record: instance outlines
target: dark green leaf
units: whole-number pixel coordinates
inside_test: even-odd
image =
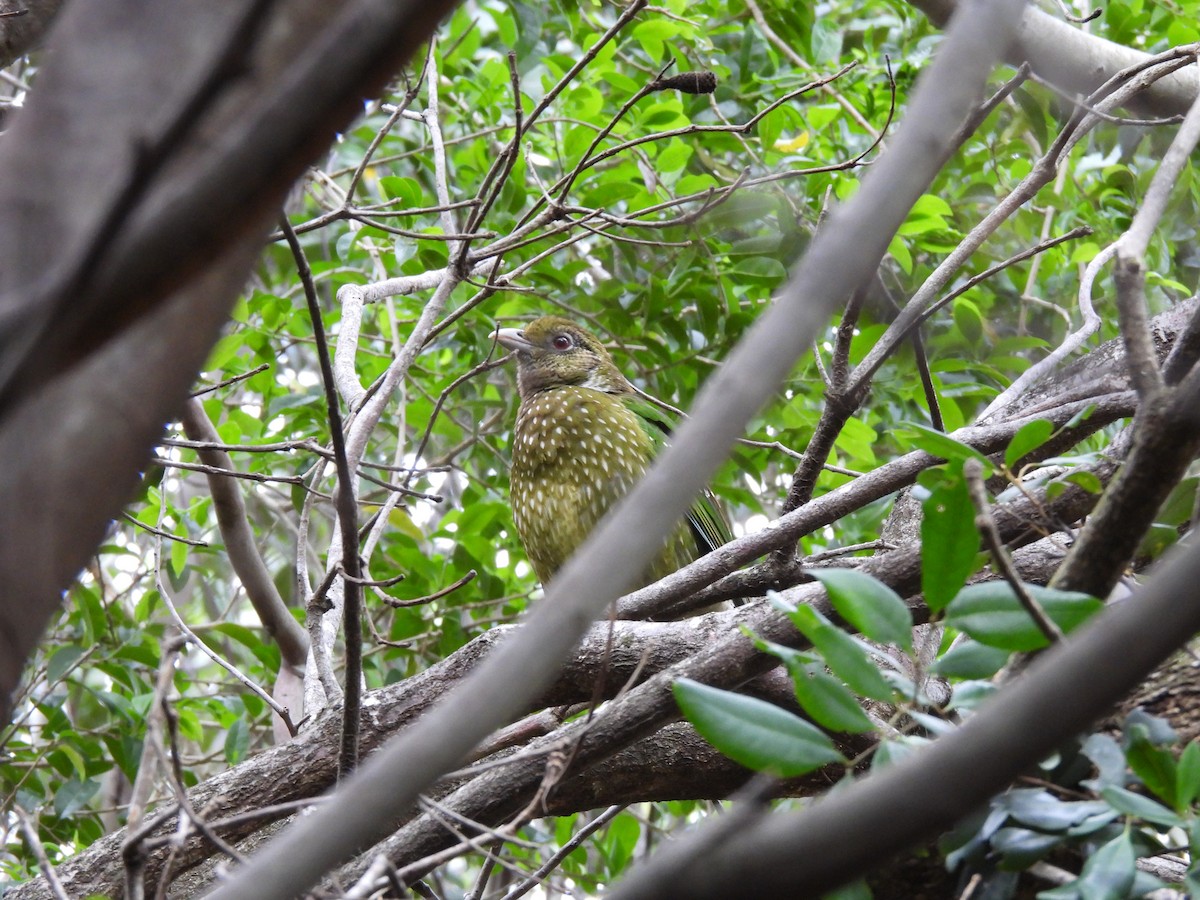
[[[236,764],[244,758],[249,744],[249,728],[245,717],[240,716],[233,721],[227,731],[224,748],[226,759],[231,765]]]
[[[984,320],[977,306],[968,299],[960,297],[953,302],[952,313],[955,324],[959,331],[967,342],[973,344],[978,343],[984,334]]]
[[[1152,799],[1115,786],[1108,786],[1101,791],[1101,795],[1113,808],[1126,815],[1168,827],[1183,827],[1184,821],[1177,814]]]
[[[838,628],[811,606],[802,605],[791,614],[791,619],[796,626],[822,655],[830,669],[847,683],[849,687],[860,695],[883,701],[893,700],[893,690],[872,660],[870,651],[850,635]]]
[[[921,525],[922,588],[928,608],[935,613],[945,608],[963,586],[976,567],[980,538],[974,523],[975,513],[964,481],[960,475],[937,486],[922,504],[923,514]]]
[[[824,661],[819,654],[798,650],[758,638],[743,627],[743,632],[752,639],[759,649],[774,655],[783,661],[794,683],[794,690],[798,701],[813,720],[828,730],[848,732],[865,732],[873,730],[874,726],[863,711],[854,695],[840,681],[826,673]],[[793,612],[795,607],[789,607],[788,612]]]
[[[872,900],[873,894],[865,881],[860,880],[823,895],[821,900]]]
[[[1005,465],[1011,468],[1025,456],[1033,450],[1045,443],[1054,432],[1053,424],[1046,420],[1036,420],[1025,425],[1014,435],[1005,453]]]
[[[1130,744],[1126,751],[1126,757],[1129,765],[1150,791],[1166,804],[1176,809],[1181,808],[1176,796],[1177,766],[1174,755],[1168,750],[1151,742],[1142,729],[1133,729]]]
[[[973,448],[958,441],[946,434],[918,423],[908,422],[899,427],[900,432],[909,434],[911,444],[933,456],[949,461],[961,461],[972,458],[982,462],[984,478],[992,473],[993,465],[988,458]]]
[[[1173,489],[1171,493],[1156,516],[1157,521],[1172,526],[1180,526],[1190,521],[1196,501],[1197,486],[1200,485],[1200,477],[1190,477],[1185,479]]]
[[[686,679],[678,679],[673,686],[676,699],[684,714],[706,740],[728,757],[749,768],[783,777],[795,777],[829,764],[846,762],[828,736],[804,720],[765,701],[722,690]]]
[[[67,644],[56,649],[51,655],[47,664],[46,677],[51,682],[56,682],[67,674],[78,662],[85,652],[82,647],[72,644]]]
[[[1200,794],[1200,743],[1193,739],[1187,746],[1179,758],[1177,770],[1176,793],[1177,809],[1182,810],[1190,806]]]
[[[1076,886],[1084,900],[1124,900],[1130,896],[1136,875],[1136,856],[1129,832],[1124,833],[1105,844],[1087,858]]]
[[[982,644],[973,640],[966,639],[957,643],[930,668],[932,672],[947,678],[964,679],[986,679],[997,673],[1009,659],[1011,652]]]
[[[1097,495],[1103,492],[1103,485],[1099,478],[1092,472],[1082,470],[1070,473],[1064,476],[1064,481],[1069,482],[1078,486],[1088,493]]]
[[[893,643],[911,652],[912,614],[897,593],[886,585],[867,574],[855,569],[811,569],[807,573],[822,583],[834,608],[842,618],[867,637],[882,643]]]
[[[101,785],[98,780],[92,779],[81,781],[74,777],[63,782],[55,792],[53,800],[54,808],[57,814],[64,817],[73,815],[85,806],[100,790]]]
[[[1109,805],[1100,801],[1062,801],[1049,791],[1038,789],[1012,790],[999,806],[1007,810],[1013,820],[1025,826],[1043,831],[1065,831],[1089,818],[1109,811]]]
[[[854,733],[864,733],[873,731],[875,726],[863,711],[853,694],[838,680],[822,671],[823,667],[818,664],[791,673],[797,699],[806,712],[818,724],[831,731]]]
[[[947,611],[946,623],[966,633],[979,642],[1006,650],[1027,651],[1047,646],[1049,642],[1024,608],[1007,582],[991,581],[968,586],[952,601]],[[1101,601],[1086,594],[1060,591],[1033,585],[1026,585],[1027,590],[1046,614],[1064,633],[1068,633],[1104,607]]]
[[[1121,748],[1111,736],[1104,734],[1092,734],[1085,740],[1081,749],[1083,753],[1097,767],[1099,776],[1086,784],[1094,789],[1106,786],[1123,786],[1126,779],[1126,763],[1124,754]]]
[[[1025,868],[1033,862],[1046,856],[1064,842],[1060,835],[1047,834],[1023,828],[1007,827],[998,830],[991,840],[992,847],[1005,857],[1005,867]]]

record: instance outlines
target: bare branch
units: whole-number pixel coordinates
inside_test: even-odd
[[[976,513],[975,524],[992,556],[994,568],[1009,585],[1023,607],[1029,614],[1041,632],[1052,645],[1064,639],[1062,631],[1049,617],[1035,598],[1031,595],[1015,570],[992,516],[982,476],[982,464],[978,459],[970,458],[964,462],[963,472]]]
[[[249,522],[244,502],[235,480],[209,473],[208,482],[222,538],[232,566],[266,630],[278,643],[285,663],[297,669],[303,668],[308,650],[307,635],[288,609],[258,550],[257,542]],[[211,444],[220,439],[199,400],[191,399],[185,405],[181,420],[185,431],[191,440]],[[196,451],[206,464],[216,469],[233,471],[233,463],[227,453],[210,445]]]

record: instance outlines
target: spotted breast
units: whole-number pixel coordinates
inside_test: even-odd
[[[607,512],[645,472],[666,435],[662,422],[649,418],[647,407],[613,363],[606,349],[595,337],[569,320],[545,316],[520,329],[500,329],[495,336],[502,345],[517,351],[520,404],[512,444],[511,497],[515,524],[531,563],[540,580],[546,584]],[[728,525],[712,498],[706,494],[670,537],[642,576],[641,585],[659,579],[728,539]]]

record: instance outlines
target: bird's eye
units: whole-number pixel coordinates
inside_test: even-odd
[[[565,351],[571,348],[573,344],[571,337],[565,334],[559,334],[554,337],[552,341],[552,345],[556,350]]]

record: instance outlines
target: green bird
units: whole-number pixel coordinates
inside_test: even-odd
[[[546,585],[609,509],[633,487],[664,444],[674,422],[663,411],[641,399],[597,338],[568,319],[542,316],[521,329],[501,328],[493,334],[500,345],[517,352],[520,405],[513,437],[510,492],[515,525],[539,581]],[[731,540],[730,526],[714,497],[707,493],[700,497],[643,574],[639,586],[653,582]]]

